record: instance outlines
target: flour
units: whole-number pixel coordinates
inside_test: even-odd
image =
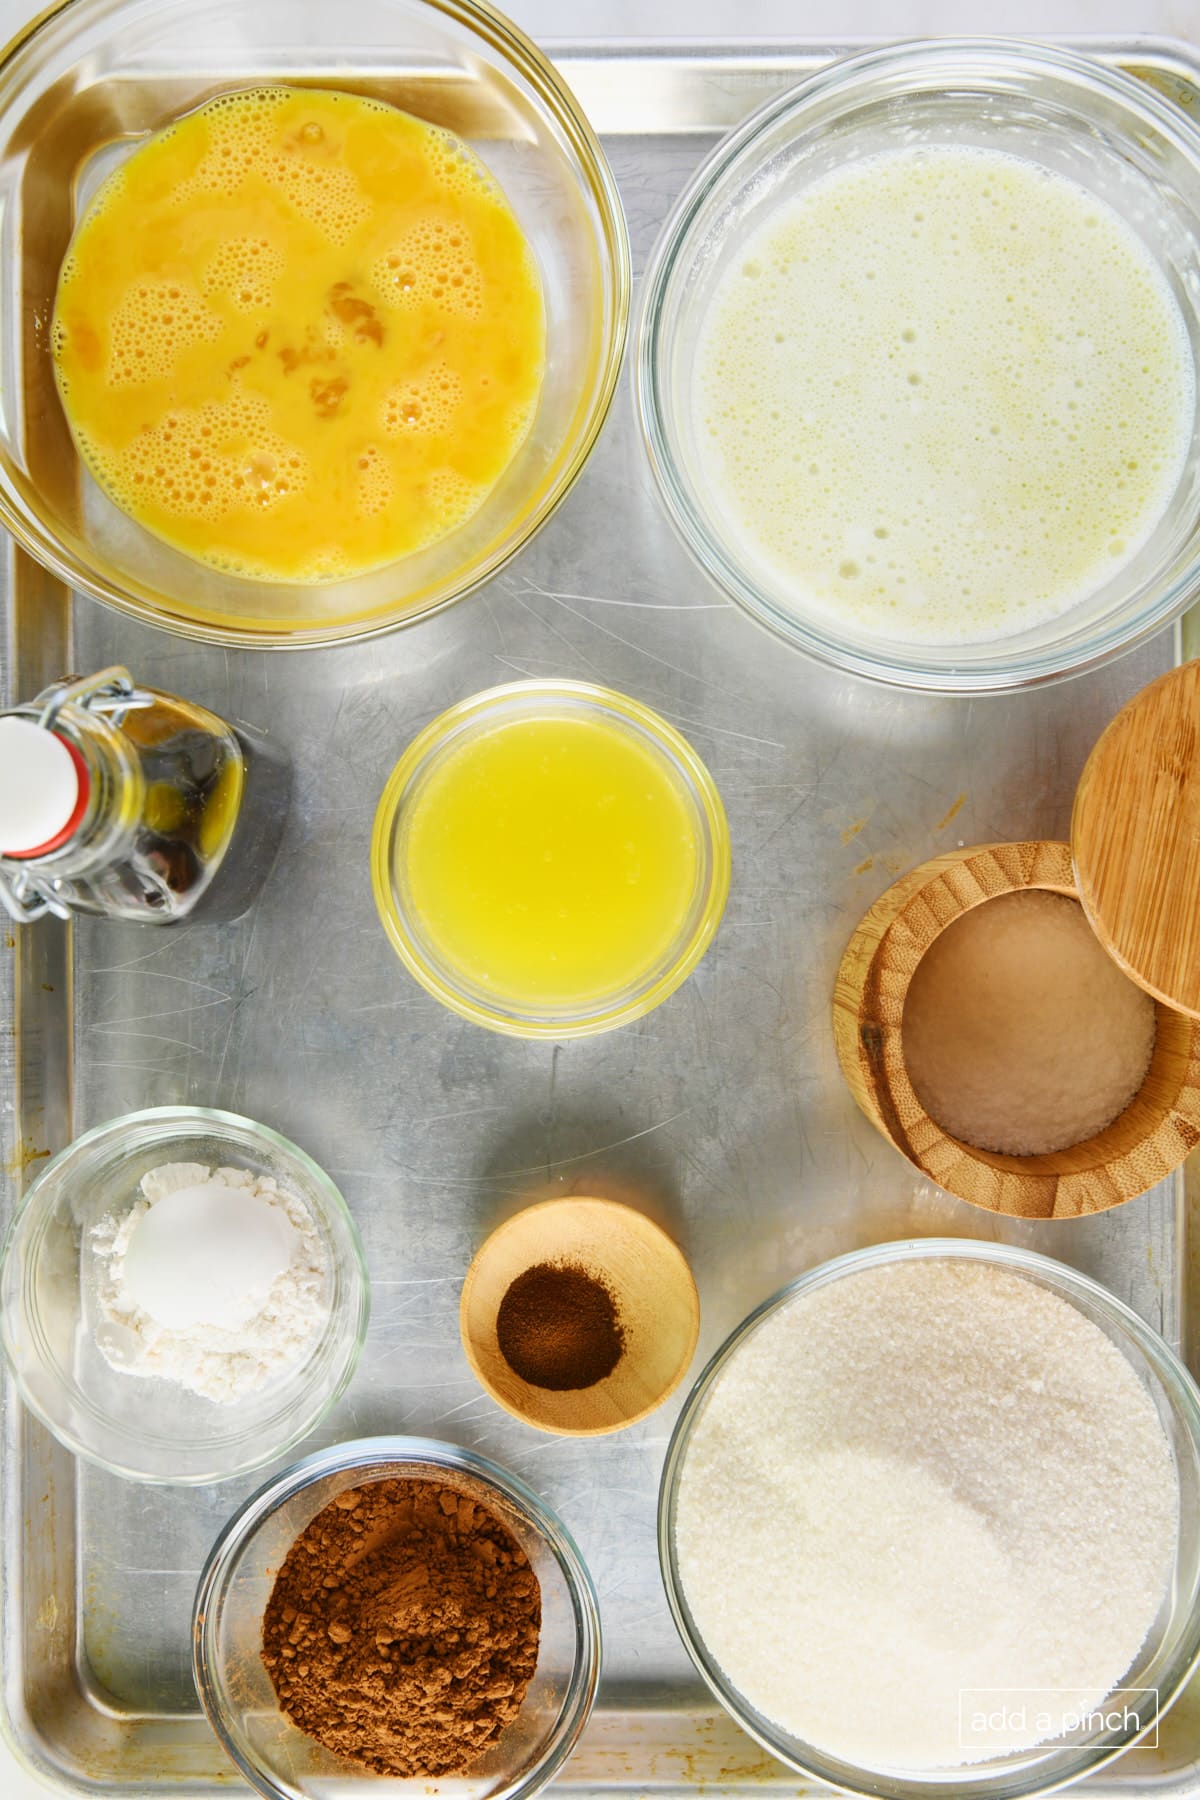
[[[753,1334],[720,1377],[694,1430],[679,1482],[675,1537],[682,1590],[706,1647],[736,1688],[767,1718],[826,1753],[875,1769],[927,1770],[982,1760],[1059,1734],[1058,1715],[1096,1708],[1130,1671],[1165,1596],[1177,1538],[1179,1491],[1171,1453],[1152,1400],[1115,1344],[1076,1308],[1031,1282],[995,1267],[946,1260],[910,1262],[853,1274],[782,1309]],[[968,1699],[961,1732],[960,1694],[985,1689],[994,1709],[1012,1697],[1054,1689],[1055,1725],[1038,1725],[1039,1703],[978,1729]]]
[[[304,1203],[269,1176],[257,1176],[246,1170],[177,1162],[147,1172],[140,1184],[141,1195],[125,1215],[107,1214],[92,1230],[101,1323],[96,1333],[96,1345],[112,1367],[130,1376],[162,1378],[211,1401],[231,1404],[255,1392],[302,1360],[329,1314],[329,1259],[322,1239]],[[260,1298],[255,1310],[235,1326],[198,1322],[175,1328],[139,1306],[126,1290],[126,1262],[137,1228],[154,1206],[169,1195],[198,1187],[212,1179],[282,1213],[290,1230],[291,1260]],[[214,1299],[214,1314],[222,1311]]]

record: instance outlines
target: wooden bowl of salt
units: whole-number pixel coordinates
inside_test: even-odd
[[[1146,688],[1113,720],[1093,749],[1076,794],[1070,844],[1046,841],[978,846],[936,857],[895,882],[865,915],[846,949],[835,984],[834,1025],[838,1056],[854,1097],[872,1122],[919,1170],[948,1191],[989,1211],[1025,1218],[1062,1218],[1104,1210],[1142,1193],[1181,1165],[1200,1133],[1200,663],[1192,661]]]
[[[532,1204],[497,1228],[483,1243],[469,1267],[460,1302],[460,1331],[467,1358],[482,1387],[507,1411],[540,1430],[563,1435],[599,1435],[620,1429],[651,1413],[680,1384],[694,1355],[699,1329],[699,1301],[693,1276],[682,1251],[666,1233],[639,1210],[615,1201],[570,1196]]]

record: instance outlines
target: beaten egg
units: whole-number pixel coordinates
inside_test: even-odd
[[[79,453],[100,485],[130,517],[177,549],[224,572],[264,580],[307,584],[347,577],[394,562],[450,533],[474,513],[517,454],[535,415],[545,362],[545,317],[537,262],[510,205],[488,171],[456,137],[383,103],[338,92],[271,87],[223,95],[148,140],[103,184],[72,240],[58,284],[51,342],[60,394]]]

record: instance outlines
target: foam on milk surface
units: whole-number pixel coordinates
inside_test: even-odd
[[[969,642],[1007,635],[1055,618],[1100,588],[1143,547],[1166,510],[1186,460],[1195,405],[1195,372],[1183,318],[1165,279],[1130,226],[1082,186],[1010,154],[955,146],[885,152],[835,172],[773,209],[723,274],[700,331],[692,405],[703,476],[738,552],[775,588],[876,635],[923,643]]]

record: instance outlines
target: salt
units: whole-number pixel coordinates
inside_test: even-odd
[[[709,1652],[735,1687],[767,1718],[823,1752],[875,1770],[926,1771],[1029,1748],[1055,1733],[1038,1728],[1046,1697],[1026,1705],[1024,1728],[1011,1698],[1051,1689],[1062,1717],[1096,1708],[1130,1670],[1164,1600],[1175,1551],[1180,1497],[1173,1458],[1152,1400],[1118,1347],[1075,1307],[1024,1278],[992,1266],[941,1260],[902,1263],[849,1275],[768,1317],[728,1364],[695,1426],[679,1478],[675,1530],[679,1576],[688,1607]],[[981,1691],[1004,1721],[976,1729],[961,1697]]]
[[[1011,1154],[1041,1154],[1067,1148],[1099,1133],[1124,1110],[1142,1083],[1152,1055],[1155,1035],[1154,1001],[1123,974],[1102,948],[1077,901],[1041,890],[1024,890],[985,901],[950,924],[934,941],[916,969],[906,1000],[902,1025],[904,1060],[919,1102],[942,1129],[976,1148]]]

